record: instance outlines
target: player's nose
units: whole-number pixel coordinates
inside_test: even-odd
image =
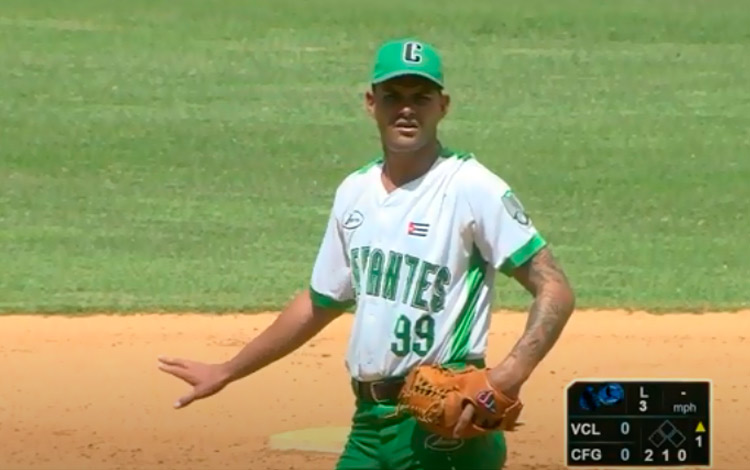
[[[408,120],[412,120],[416,115],[415,109],[412,105],[407,103],[401,106],[398,111],[397,116],[397,120],[402,119]]]

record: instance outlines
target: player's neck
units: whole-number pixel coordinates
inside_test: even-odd
[[[385,149],[384,154],[384,164],[381,178],[386,189],[389,192],[414,180],[419,178],[428,172],[440,154],[441,145],[437,140],[415,151],[407,152],[403,153]]]

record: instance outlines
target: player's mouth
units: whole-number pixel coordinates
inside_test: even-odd
[[[394,125],[395,129],[402,135],[412,137],[418,132],[419,128],[418,124],[414,122],[409,121],[405,121],[399,120]]]

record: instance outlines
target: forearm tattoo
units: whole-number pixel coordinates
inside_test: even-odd
[[[535,297],[530,309],[524,333],[512,350],[511,355],[522,362],[528,364],[535,365],[543,359],[558,339],[574,308],[574,296],[564,273],[557,263],[549,250],[544,250],[533,258],[528,267],[528,288],[534,293]]]

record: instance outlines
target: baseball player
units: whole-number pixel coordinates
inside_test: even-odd
[[[428,433],[412,416],[392,412],[406,373],[419,364],[441,364],[457,368],[473,365],[489,369],[491,385],[511,397],[518,397],[522,385],[553,346],[574,308],[574,295],[565,275],[509,185],[477,160],[473,154],[448,148],[439,140],[437,128],[449,109],[450,99],[445,90],[442,59],[433,46],[415,39],[399,39],[383,43],[376,53],[370,87],[365,94],[365,104],[381,135],[382,155],[349,175],[339,184],[312,273],[309,290],[297,295],[270,326],[226,363],[212,364],[173,358],[160,358],[160,368],[192,385],[192,390],[176,402],[177,409],[218,392],[230,383],[255,372],[299,348],[344,311],[355,312],[346,360],[356,407],[348,440],[337,464],[337,470],[500,469],[508,455],[502,430],[463,440],[460,432],[473,421],[474,407],[467,404],[451,438]],[[497,271],[519,282],[533,297],[525,330],[508,355],[498,364],[485,364],[493,289]]]

